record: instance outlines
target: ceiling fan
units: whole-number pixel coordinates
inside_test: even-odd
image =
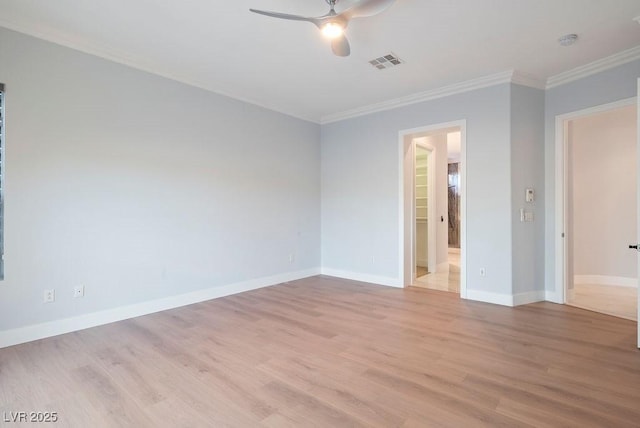
[[[251,12],[276,18],[309,22],[317,26],[326,37],[331,39],[331,44],[332,50],[335,55],[344,57],[350,55],[350,45],[344,33],[351,19],[373,16],[383,11],[393,4],[395,0],[362,0],[350,8],[340,13],[335,13],[335,5],[340,0],[325,0],[330,6],[330,11],[325,15],[318,17],[307,17],[282,13],[251,9]]]

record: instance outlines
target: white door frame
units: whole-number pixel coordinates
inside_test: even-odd
[[[568,260],[567,239],[566,232],[568,228],[567,208],[568,204],[566,188],[567,190],[568,170],[567,166],[568,160],[568,122],[575,119],[624,107],[636,105],[636,96],[614,102],[588,108],[556,116],[555,123],[555,223],[556,227],[555,240],[555,280],[556,298],[555,303],[567,304],[567,289],[568,285],[567,268]]]
[[[637,131],[637,168],[640,168],[640,78],[638,78],[637,84],[637,93],[636,102],[637,110],[636,123],[638,128]],[[640,348],[640,274],[638,278],[637,289],[637,347]],[[638,234],[636,238],[636,244],[640,243],[640,197],[637,197],[637,210],[638,216],[637,220]],[[640,173],[637,178],[637,191],[640,196]],[[640,256],[639,254],[638,262],[640,269]]]
[[[417,264],[416,251],[416,242],[415,240],[417,223],[416,212],[415,178],[416,162],[416,148],[420,147],[430,152],[428,160],[427,179],[427,228],[428,232],[427,255],[427,268],[430,273],[435,272],[436,266],[436,253],[437,249],[436,242],[437,234],[436,223],[436,211],[435,186],[438,185],[435,173],[436,148],[427,143],[418,142],[414,140],[411,145],[413,164],[413,190],[412,225],[414,228],[412,232],[412,250],[411,255],[413,268],[412,271],[411,281],[412,285],[416,281],[415,268]]]
[[[458,127],[461,133],[461,146],[459,174],[460,190],[460,249],[461,255],[460,264],[460,297],[467,299],[466,254],[466,226],[467,222],[466,207],[466,120],[458,120],[450,122],[442,123],[404,130],[399,132],[399,218],[399,258],[398,262],[401,286],[405,287],[411,285],[412,272],[415,268],[412,264],[412,257],[405,256],[412,254],[414,220],[412,223],[412,208],[413,204],[412,200],[413,192],[410,188],[407,170],[411,171],[411,167],[407,164],[410,157],[414,159],[411,141],[414,137],[440,130]]]

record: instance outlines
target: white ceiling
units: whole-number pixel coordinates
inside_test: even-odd
[[[509,70],[518,70],[544,82],[549,77],[621,51],[640,45],[640,25],[632,19],[640,15],[640,2],[636,0],[399,0],[386,11],[375,17],[353,20],[347,31],[352,47],[352,56],[345,58],[333,56],[328,43],[311,23],[273,19],[250,13],[249,7],[312,16],[323,15],[329,9],[324,0],[108,0],[0,0],[0,25],[263,106],[295,116],[318,122],[330,115]],[[406,62],[401,66],[385,70],[375,70],[367,61],[392,51]],[[566,33],[578,33],[579,43],[569,48],[559,46],[555,40]],[[340,11],[354,4],[357,0],[341,0],[336,9]]]

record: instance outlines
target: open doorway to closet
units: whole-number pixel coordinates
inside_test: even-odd
[[[565,121],[566,178],[566,219],[567,253],[566,264],[566,304],[627,319],[637,320],[637,294],[638,268],[636,251],[629,251],[628,244],[635,242],[637,234],[637,108],[634,101],[625,105],[577,116]]]
[[[402,132],[401,139],[403,152],[404,222],[403,268],[405,285],[458,293],[466,298],[466,290],[463,272],[464,258],[464,137],[464,122],[462,121]]]
[[[415,262],[415,275],[417,279],[436,271],[436,227],[437,223],[434,199],[436,194],[435,184],[436,166],[436,155],[434,147],[426,141],[427,137],[414,138],[415,150],[414,200],[415,220],[414,242]]]

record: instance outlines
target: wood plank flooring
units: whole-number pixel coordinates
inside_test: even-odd
[[[640,353],[636,347],[636,323],[567,306],[544,303],[512,308],[461,300],[455,294],[421,289],[396,289],[325,277],[314,277],[0,350],[0,426],[31,426],[26,424],[3,422],[3,416],[18,411],[57,411],[57,427],[200,427],[499,427],[556,427],[561,426],[636,427],[640,425]]]
[[[568,304],[573,306],[635,321],[637,320],[637,288],[595,284],[582,284],[576,283],[574,286],[574,291],[573,295],[569,294]]]

